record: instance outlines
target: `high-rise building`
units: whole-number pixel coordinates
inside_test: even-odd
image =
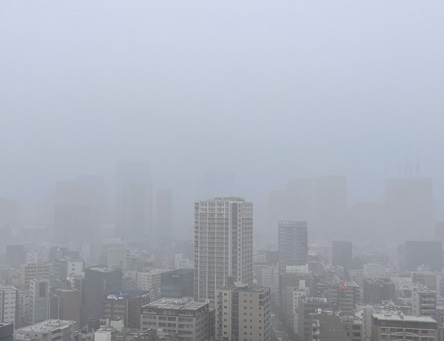
[[[209,304],[202,302],[194,302],[191,298],[181,299],[164,299],[164,298],[142,307],[141,322],[141,329],[144,330],[151,328],[156,329],[162,329],[166,332],[175,334],[179,340],[183,340],[204,341],[209,340],[211,326]]]
[[[130,328],[140,329],[140,314],[142,307],[149,303],[150,303],[150,296],[148,291],[132,290],[121,290],[121,291],[110,293],[105,297],[104,304],[104,318],[112,321],[115,320],[119,320],[123,319],[125,327]]]
[[[433,318],[435,317],[436,313],[437,300],[437,296],[436,291],[432,291],[425,288],[415,288],[412,292],[412,311],[413,315],[418,316],[429,316]]]
[[[104,203],[104,193],[103,180],[99,177],[79,177],[78,179],[70,181],[61,181],[56,183],[55,208],[54,214],[55,236],[56,240],[62,242],[82,242],[97,237],[99,231],[99,227],[103,217]]]
[[[172,195],[172,190],[158,190],[156,197],[156,229],[158,238],[162,239],[171,238],[173,235],[173,227],[172,216],[173,212]]]
[[[13,287],[0,287],[0,323],[12,323],[17,326],[18,318],[18,290]]]
[[[117,229],[117,234],[131,240],[138,240],[147,238],[150,234],[152,229],[152,191],[151,172],[149,163],[143,162],[128,162],[118,164],[117,168],[116,191]]]
[[[308,258],[308,234],[307,223],[302,221],[279,221],[278,226],[279,264],[280,272],[286,272],[286,266],[304,265],[307,264]]]
[[[216,289],[224,287],[227,283],[227,278],[232,277],[239,282],[251,284],[253,280],[253,204],[238,197],[216,197],[216,198],[204,201],[195,202],[195,267],[194,296],[197,301],[209,300],[212,305],[215,299]]]
[[[263,286],[249,285],[245,285],[241,283],[234,283],[217,290],[216,307],[216,341],[223,341],[247,340],[252,341],[271,341],[272,337],[270,288]]]
[[[47,320],[50,316],[50,305],[49,284],[48,280],[42,279],[31,279],[30,282],[30,292],[31,302],[30,300],[31,308],[31,317],[30,322],[33,324]]]
[[[342,266],[345,272],[351,269],[352,263],[352,242],[348,241],[332,241],[332,265],[337,266]]]
[[[76,322],[76,328],[79,328],[81,325],[81,291],[74,289],[55,289],[54,293],[58,298],[58,315],[60,320],[68,320]]]
[[[82,313],[82,326],[86,323],[88,319],[98,319],[103,318],[103,300],[105,295],[122,289],[122,270],[113,270],[102,267],[93,267],[85,270],[85,277],[82,286],[82,299],[84,310]]]
[[[406,239],[416,240],[425,238],[431,238],[433,235],[434,215],[433,210],[433,188],[432,179],[420,177],[412,178],[389,179],[386,184],[385,198],[386,200],[387,226],[386,234],[394,236],[401,235]]]
[[[27,290],[29,289],[30,280],[33,279],[49,280],[51,275],[51,263],[33,263],[31,264],[23,264],[20,269],[20,288]]]
[[[440,241],[406,241],[405,244],[400,247],[400,258],[402,270],[415,271],[421,266],[429,267],[431,271],[440,271],[443,267],[443,243]]]

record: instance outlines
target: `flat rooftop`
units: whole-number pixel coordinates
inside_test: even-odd
[[[395,312],[391,312],[389,313],[376,313],[372,314],[373,317],[379,319],[379,320],[394,321],[399,321],[416,322],[437,323],[436,320],[431,317],[427,316],[423,316],[405,315],[401,313]]]
[[[35,324],[18,329],[15,331],[16,333],[31,332],[47,332],[64,327],[70,326],[76,323],[74,322],[76,321],[64,320],[47,320]]]
[[[142,308],[155,308],[159,309],[178,310],[176,311],[185,310],[197,310],[209,304],[208,303],[202,302],[198,302],[194,301],[190,298],[174,299],[176,298],[163,298],[146,305]]]

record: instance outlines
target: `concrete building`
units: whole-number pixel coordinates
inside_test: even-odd
[[[148,291],[130,290],[123,290],[111,293],[106,296],[104,302],[104,318],[114,321],[123,319],[125,327],[130,328],[140,329],[140,314],[142,307],[150,302],[150,296]]]
[[[149,328],[162,329],[168,333],[175,333],[180,340],[205,341],[209,339],[211,326],[209,304],[201,302],[195,302],[190,298],[186,299],[161,299],[151,303],[142,307],[141,322],[141,329],[145,330]]]
[[[310,315],[311,326],[310,339],[312,341],[362,341],[362,321],[355,317],[342,317],[330,311],[320,311]]]
[[[433,341],[437,340],[437,334],[438,324],[433,318],[426,316],[421,317],[405,315],[400,312],[386,312],[382,313],[376,313],[372,314],[372,341],[400,340],[405,341],[410,340]]]
[[[195,255],[194,259],[195,265],[194,296],[197,301],[204,301],[209,300],[210,304],[214,304],[216,290],[227,285],[227,277],[233,277],[236,281],[252,285],[253,279],[253,204],[238,197],[217,197],[209,200],[195,202]]]
[[[32,325],[15,330],[14,335],[14,339],[18,341],[75,341],[75,321],[59,320],[46,320]]]
[[[13,287],[0,287],[0,323],[12,323],[16,326],[18,322],[19,315],[18,314],[18,290]]]
[[[150,269],[149,271],[143,272],[136,272],[136,282],[138,290],[142,290],[149,291],[150,295],[151,301],[157,300],[161,298],[161,277],[163,273],[171,271],[168,269]]]
[[[161,274],[161,296],[167,298],[172,298],[193,297],[194,293],[194,269],[178,269],[176,270],[169,271]]]
[[[309,340],[310,336],[311,328],[311,322],[310,318],[311,314],[316,313],[319,309],[324,310],[331,310],[331,307],[328,302],[326,298],[314,297],[299,297],[298,312],[298,336],[304,340]]]
[[[363,303],[368,304],[380,304],[384,300],[393,300],[396,298],[395,293],[395,284],[387,278],[364,278],[363,283]]]
[[[352,242],[348,241],[332,241],[332,266],[342,266],[345,272],[351,269],[352,261]]]
[[[113,269],[120,269],[124,272],[128,271],[130,270],[131,262],[131,255],[129,249],[123,248],[108,248],[106,251],[106,264],[108,268]]]
[[[240,283],[236,283],[217,290],[216,309],[216,340],[221,341],[247,340],[250,341],[270,341],[272,328],[271,323],[271,305],[270,288],[262,286],[248,285]]]
[[[279,272],[286,272],[286,266],[304,265],[307,264],[308,258],[308,233],[307,222],[299,221],[279,221],[278,226],[278,236],[279,258]]]
[[[81,325],[81,291],[74,289],[55,289],[54,293],[58,298],[58,313],[59,319],[64,320],[70,320],[76,322],[76,328],[79,328]]]
[[[81,316],[86,319],[81,322],[83,326],[89,318],[96,319],[103,318],[103,299],[105,295],[122,289],[122,272],[119,270],[112,270],[105,267],[92,267],[85,270],[85,277],[82,286],[82,299],[84,310]]]
[[[39,279],[31,279],[30,282],[30,296],[31,300],[30,303],[31,317],[30,321],[32,325],[33,324],[44,321],[49,319],[50,315],[50,305],[49,284],[49,280]]]
[[[51,263],[36,263],[32,264],[25,264],[21,265],[20,270],[20,288],[25,290],[29,290],[30,279],[34,279],[49,280],[51,275]]]
[[[412,292],[412,311],[413,315],[418,316],[426,316],[435,317],[436,314],[437,296],[435,291],[428,290],[427,288],[414,288]]]
[[[0,321],[0,341],[13,341],[14,326],[13,323],[1,323]]]

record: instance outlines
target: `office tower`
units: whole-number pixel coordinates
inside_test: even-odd
[[[332,266],[342,266],[345,272],[349,271],[351,267],[352,263],[352,242],[348,241],[332,241]]]
[[[96,183],[87,177],[80,177],[76,180],[68,181],[60,181],[56,183],[55,208],[54,213],[55,239],[60,242],[76,242],[91,241],[92,238],[96,238],[100,224],[103,218],[104,192],[103,185],[100,178],[97,178]]]
[[[241,283],[236,283],[217,290],[216,307],[216,341],[223,341],[245,340],[258,341],[271,341],[272,337],[271,332],[272,327],[271,322],[271,313],[270,290],[268,287],[252,285],[245,285]]]
[[[195,202],[195,255],[194,259],[195,279],[194,284],[195,300],[200,301],[210,300],[213,305],[215,297],[216,290],[226,285],[229,276],[242,283],[251,284],[253,280],[253,204],[238,197],[216,197],[216,198],[204,201]]]
[[[162,329],[168,332],[176,334],[179,340],[205,341],[210,339],[210,331],[211,323],[210,318],[209,303],[199,302],[195,302],[190,298],[184,299],[164,299],[158,300],[142,307],[141,322],[141,329],[144,330],[149,328],[158,329]]]
[[[342,176],[327,176],[325,177],[317,178],[315,182],[315,198],[314,211],[315,219],[314,226],[316,231],[316,235],[318,238],[323,237],[330,240],[334,238],[344,229],[347,200],[347,184],[346,177]]]
[[[395,300],[396,298],[395,291],[395,287],[394,283],[387,278],[363,278],[363,303],[368,304],[380,304],[384,301]]]
[[[116,189],[116,207],[117,219],[116,224],[117,234],[127,239],[135,241],[149,237],[152,230],[152,189],[150,165],[144,162],[129,162],[118,164],[117,168]]]
[[[162,240],[171,238],[173,237],[172,208],[172,190],[158,190],[156,197],[156,225],[157,237]]]
[[[13,341],[14,327],[15,326],[11,323],[1,323],[0,321],[0,341]]]
[[[278,226],[279,264],[280,272],[286,272],[286,266],[304,265],[307,264],[308,258],[308,245],[307,237],[308,239],[307,223],[302,221],[279,221]]]
[[[108,294],[122,289],[122,274],[121,270],[113,270],[103,267],[92,267],[85,270],[85,277],[82,286],[82,299],[84,310],[82,313],[82,327],[90,319],[98,319],[103,318],[103,298]]]
[[[437,240],[443,242],[444,242],[444,221],[438,221],[436,222],[435,223],[435,240]]]
[[[362,322],[359,318],[352,316],[342,316],[330,311],[320,311],[310,316],[311,326],[310,341],[362,341]]]
[[[137,272],[136,277],[137,289],[141,290],[145,290],[150,292],[150,297],[152,301],[157,300],[161,298],[161,277],[162,273],[168,272],[171,270],[163,269],[150,269],[149,271],[143,272]]]
[[[61,289],[55,289],[54,293],[58,298],[59,305],[58,314],[60,320],[68,320],[76,322],[76,328],[79,328],[81,325],[81,291],[74,289]]]
[[[194,293],[194,269],[178,269],[176,270],[169,271],[161,274],[161,297],[171,298],[193,297]]]
[[[25,245],[7,245],[6,248],[6,257],[7,265],[10,267],[17,269],[23,264],[25,264],[26,260],[26,252],[24,246]]]
[[[29,290],[30,286],[30,280],[35,279],[49,280],[51,275],[51,263],[35,263],[31,264],[23,264],[20,268],[20,288],[25,290]]]
[[[14,339],[18,341],[27,341],[31,340],[36,341],[75,341],[75,321],[57,320],[47,320],[38,323],[15,330],[14,335]]]
[[[131,262],[131,255],[129,249],[121,247],[114,247],[106,250],[106,264],[108,268],[113,269],[120,269],[125,272],[130,270]]]
[[[372,341],[398,340],[402,341],[413,340],[422,340],[425,338],[429,341],[434,341],[438,340],[437,334],[438,324],[432,317],[426,316],[417,317],[417,316],[404,315],[403,313],[395,311],[386,311],[379,313],[373,313],[371,318],[372,322]]]
[[[0,287],[0,323],[7,323],[5,324],[11,323],[17,326],[18,318],[18,290],[13,287]]]
[[[104,305],[104,318],[113,321],[123,319],[125,328],[133,328],[140,329],[140,314],[142,307],[149,303],[150,303],[150,296],[148,291],[132,290],[121,290],[119,291],[110,293],[105,296]]]
[[[437,300],[437,296],[436,291],[432,291],[426,288],[415,288],[412,293],[412,311],[413,315],[418,316],[429,316],[433,318],[435,317],[436,313]]]
[[[433,207],[433,186],[431,178],[404,178],[402,179],[389,179],[386,184],[386,190],[385,194],[386,198],[387,226],[386,234],[390,234],[394,237],[401,235],[406,239],[410,239],[414,240],[428,238],[432,237],[433,233],[434,218]]]
[[[443,267],[443,243],[440,241],[406,241],[400,248],[400,258],[402,270],[415,271],[421,266],[429,267],[431,271],[440,271]]]
[[[40,279],[31,279],[30,282],[31,311],[31,317],[30,322],[33,324],[49,319],[50,309],[50,305],[49,284],[48,280]]]

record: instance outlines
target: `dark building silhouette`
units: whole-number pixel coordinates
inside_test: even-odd
[[[172,271],[161,273],[161,297],[172,298],[193,297],[194,293],[194,269],[178,269]]]
[[[58,298],[58,319],[76,321],[76,328],[79,328],[81,325],[81,291],[73,289],[55,289],[54,293]]]
[[[387,278],[378,278],[374,279],[370,278],[365,278],[363,281],[363,303],[368,304],[380,304],[384,300],[395,300],[395,284]]]
[[[401,245],[399,249],[400,254],[401,270],[414,271],[421,265],[428,267],[433,271],[440,271],[443,267],[443,252],[442,247],[443,243],[440,241],[406,241],[405,244]]]
[[[118,291],[122,289],[122,274],[121,270],[112,270],[102,267],[92,267],[85,270],[85,277],[82,286],[82,300],[83,304],[82,319],[82,326],[90,319],[98,319],[103,318],[103,300],[106,295],[112,292]]]
[[[12,323],[0,323],[0,341],[13,341],[13,339],[14,327]]]
[[[122,291],[113,292],[106,295],[104,302],[104,319],[117,320],[123,319],[124,321],[125,327],[139,329],[140,327],[140,316],[143,306],[150,303],[150,296],[148,291],[134,290],[120,290]]]
[[[307,223],[303,221],[279,221],[278,226],[278,236],[279,258],[279,266],[280,272],[285,272],[286,266],[290,266],[303,265],[307,264],[308,258],[308,246],[307,248],[308,240],[308,232]]]
[[[332,241],[332,265],[337,266],[342,266],[346,272],[351,269],[352,263],[352,242],[348,241]]]
[[[152,231],[152,191],[151,172],[149,163],[145,162],[127,162],[118,164],[117,168],[116,187],[116,210],[117,216],[116,225],[117,233],[126,239],[135,240],[146,239]]]

